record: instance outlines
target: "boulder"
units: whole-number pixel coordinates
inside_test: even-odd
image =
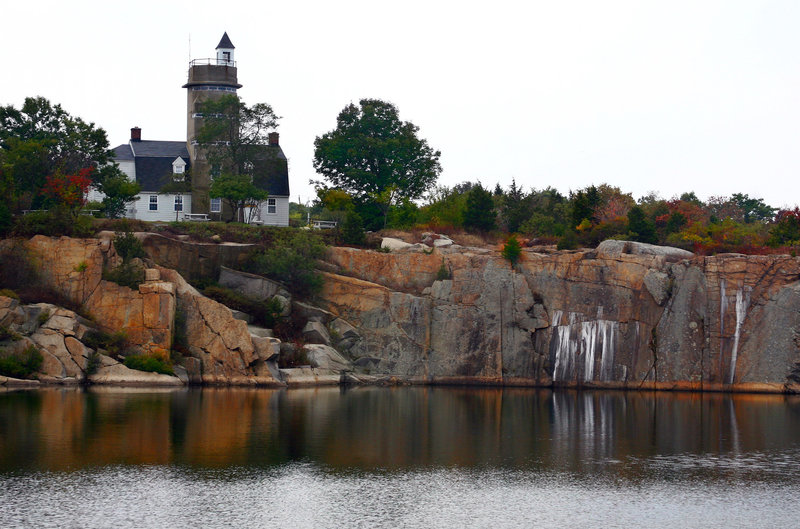
[[[304,347],[305,354],[310,363],[311,367],[332,370],[348,370],[352,369],[352,363],[346,359],[337,351],[332,347],[321,344],[309,344]]]
[[[250,315],[238,310],[232,309],[231,308],[231,312],[234,319],[245,321],[247,324],[251,323],[253,318]]]
[[[282,378],[288,386],[292,387],[303,386],[311,386],[340,385],[342,378],[341,372],[305,367],[295,368],[280,369],[280,373]]]
[[[114,361],[108,357],[104,357],[104,361],[98,369],[96,373],[88,377],[93,384],[108,385],[135,386],[181,386],[184,384],[178,377],[163,374],[146,372],[130,369],[124,365]]]
[[[292,306],[291,299],[288,295],[285,296],[280,294],[276,294],[276,295],[272,297],[272,300],[280,304],[280,315],[283,317],[288,317],[291,313]]]
[[[258,337],[254,336],[252,339],[256,354],[261,361],[272,361],[277,359],[280,353],[280,349],[281,341],[275,338],[265,337]]]
[[[396,238],[384,237],[381,242],[381,248],[391,250],[389,251],[400,250],[413,246],[411,244]]]
[[[323,344],[329,346],[331,345],[331,340],[326,327],[320,322],[314,321],[307,322],[302,331],[303,338],[307,343],[314,344]]]
[[[278,295],[290,298],[289,294],[285,287],[280,283],[255,274],[252,274],[235,270],[222,266],[220,269],[219,280],[219,284],[224,287],[228,288],[248,297],[260,301],[266,301]]]
[[[610,240],[605,240],[599,244],[596,250],[596,256],[604,258],[616,258],[623,254],[638,255],[646,255],[662,257],[669,262],[676,262],[685,259],[691,259],[694,255],[692,252],[674,247],[662,246],[632,241]]]
[[[669,295],[671,284],[670,278],[666,273],[651,269],[644,275],[644,284],[650,294],[651,294],[658,305],[663,305]]]
[[[307,321],[313,321],[320,322],[324,325],[327,325],[330,320],[334,317],[330,312],[323,309],[301,301],[292,301],[292,309],[296,315]]]
[[[253,325],[248,325],[248,331],[250,332],[251,336],[258,337],[271,338],[275,336],[273,330]]]
[[[340,350],[347,351],[351,350],[356,343],[361,340],[361,336],[352,325],[341,318],[335,318],[329,325],[332,337],[335,337],[335,344]]]

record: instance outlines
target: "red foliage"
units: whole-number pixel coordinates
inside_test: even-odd
[[[696,222],[707,223],[709,219],[709,214],[704,210],[702,206],[692,202],[674,199],[666,202],[667,207],[671,213],[679,212],[685,216],[687,220],[687,225],[690,225]],[[664,221],[665,224],[669,215],[667,215]]]
[[[786,221],[790,220],[795,222],[800,223],[800,207],[796,207],[793,209],[783,209],[777,212],[775,218],[776,224],[782,221]]]
[[[94,167],[82,168],[77,174],[70,175],[66,175],[59,173],[53,175],[47,176],[45,185],[43,189],[44,194],[55,200],[57,204],[73,210],[78,209],[84,206],[86,202],[86,195],[89,187],[92,183],[91,175],[94,171]]]

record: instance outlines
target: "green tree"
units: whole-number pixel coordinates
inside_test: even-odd
[[[779,211],[776,216],[776,220],[770,232],[770,237],[768,243],[771,246],[778,246],[790,244],[793,245],[800,244],[800,208],[796,207],[793,210],[787,209]]]
[[[573,228],[579,226],[585,220],[593,221],[595,217],[595,210],[600,203],[601,199],[600,194],[596,186],[593,185],[585,189],[577,191],[571,195],[572,209],[572,222]]]
[[[365,243],[365,235],[363,221],[360,215],[351,208],[345,215],[344,219],[341,225],[341,238],[343,243],[346,244],[361,246]]]
[[[522,190],[522,189],[516,186],[515,179],[512,179],[512,183],[507,193],[503,195],[501,211],[501,216],[505,224],[508,231],[513,233],[519,231],[521,224],[530,218],[531,214],[529,206],[530,202]]]
[[[223,95],[222,97],[204,102],[198,106],[197,111],[203,114],[203,122],[196,135],[196,140],[206,150],[209,163],[221,167],[222,171],[234,174],[250,174],[257,182],[269,175],[269,170],[275,162],[274,157],[270,156],[271,151],[265,148],[269,140],[269,133],[277,128],[279,118],[274,112],[271,106],[265,103],[259,103],[248,107],[237,95]]]
[[[511,263],[512,267],[516,264],[521,254],[521,245],[514,234],[510,235],[505,244],[502,251],[502,256],[506,259]]]
[[[396,107],[390,103],[375,99],[362,99],[358,106],[351,104],[345,107],[338,116],[336,129],[315,138],[314,166],[316,171],[327,179],[333,186],[346,191],[356,198],[362,199],[367,196],[377,197],[392,187],[396,189],[391,200],[418,199],[434,184],[441,170],[439,162],[440,152],[432,149],[425,140],[417,137],[418,127],[411,123],[401,121]]]
[[[658,242],[654,224],[646,215],[642,207],[637,205],[631,208],[628,213],[628,229],[631,239],[635,241],[654,244]]]
[[[776,209],[768,205],[761,198],[752,198],[745,194],[736,193],[731,196],[731,201],[737,204],[743,213],[743,219],[745,223],[751,223],[757,221],[767,221],[772,220],[775,215]]]
[[[483,188],[480,182],[468,192],[466,200],[466,206],[463,223],[464,227],[484,231],[492,231],[495,227],[496,213],[494,207],[494,202],[491,193]]]
[[[23,206],[21,199],[28,205],[40,206],[45,197],[41,194],[47,176],[58,173],[67,174],[77,174],[82,168],[97,167],[92,176],[93,183],[98,183],[113,170],[112,153],[109,149],[108,139],[104,130],[69,114],[58,104],[54,105],[44,97],[28,97],[19,110],[11,105],[0,107],[0,148],[3,152],[2,161],[5,181],[3,199],[16,208]]]
[[[259,204],[268,198],[268,193],[254,185],[250,176],[245,174],[237,174],[223,173],[218,177],[214,179],[209,190],[209,196],[213,198],[220,198],[227,203],[232,212],[232,220],[240,222],[250,222]],[[250,214],[245,216],[245,210],[249,206]]]
[[[126,208],[128,203],[135,201],[141,190],[140,185],[136,182],[132,181],[115,166],[114,171],[100,182],[97,187],[105,196],[102,202],[104,215],[109,218],[119,218],[125,215]]]

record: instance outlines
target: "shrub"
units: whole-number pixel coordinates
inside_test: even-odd
[[[91,375],[96,373],[99,368],[101,364],[101,355],[95,351],[94,351],[89,354],[87,361],[86,372],[87,375]]]
[[[105,269],[102,275],[102,279],[116,283],[121,286],[125,286],[135,290],[141,283],[145,281],[145,269],[135,262],[130,261],[124,262],[115,268],[111,269]]]
[[[14,246],[8,250],[0,253],[0,285],[6,289],[12,289],[21,294],[23,289],[28,289],[38,283],[37,267],[24,247],[20,244]]]
[[[511,263],[512,267],[517,263],[521,254],[521,246],[518,240],[515,235],[511,235],[507,240],[502,250],[502,256],[506,259]]]
[[[322,286],[322,277],[314,268],[315,261],[324,255],[325,246],[319,238],[313,233],[298,230],[293,236],[280,244],[254,254],[245,264],[245,271],[260,274],[285,284],[289,291],[301,298],[310,296],[318,292]]]
[[[347,212],[341,226],[341,239],[344,244],[362,246],[366,242],[363,221],[360,215],[356,212],[351,210]]]
[[[0,289],[0,296],[8,297],[14,299],[18,300],[20,299],[18,294],[14,291],[10,289],[2,288],[4,289]]]
[[[0,342],[7,340],[16,341],[20,340],[22,337],[17,333],[5,326],[0,326]]]
[[[269,328],[273,328],[281,318],[282,306],[280,301],[275,298],[265,301],[260,301],[243,295],[230,289],[216,285],[205,287],[203,291],[205,295],[233,309],[242,311],[252,316],[255,322]]]
[[[172,366],[168,360],[152,354],[140,354],[136,355],[132,355],[125,358],[124,364],[127,368],[148,372],[153,372],[170,375],[174,375]]]
[[[37,317],[37,321],[40,326],[44,324],[48,321],[50,317],[50,312],[47,310],[43,310],[45,311],[40,312],[38,316]]]
[[[291,350],[284,350],[279,354],[278,361],[278,365],[280,369],[288,368],[292,368],[300,366],[306,366],[310,364],[303,344],[295,341],[294,346]]]
[[[0,353],[0,375],[16,378],[30,378],[33,374],[39,370],[43,361],[43,357],[39,351],[35,346],[31,345],[26,348],[22,353],[13,354],[15,353],[8,354],[4,352]]]
[[[127,262],[135,258],[143,258],[147,256],[141,242],[125,224],[123,224],[123,232],[117,232],[114,239],[114,246],[117,253],[122,257],[124,262]]]
[[[452,275],[450,271],[447,267],[444,258],[442,258],[442,262],[437,272],[436,280],[448,280],[452,278]]]
[[[577,236],[573,230],[568,229],[558,242],[557,247],[558,250],[572,250],[577,249],[579,244]]]
[[[12,234],[16,236],[29,237],[39,234],[51,236],[89,237],[94,234],[93,217],[82,215],[74,217],[62,209],[56,208],[50,211],[37,211],[17,218],[16,223],[12,229]]]
[[[87,332],[83,339],[84,345],[95,350],[100,349],[106,350],[110,356],[115,357],[127,346],[127,334],[123,330],[112,333],[108,333],[97,330]]]

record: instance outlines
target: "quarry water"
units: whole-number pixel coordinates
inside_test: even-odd
[[[258,390],[212,389],[197,390],[53,389],[0,393],[0,527],[237,527],[336,528],[345,527],[526,527],[681,527],[798,527],[800,513],[800,398],[792,396],[617,392],[415,387],[389,388]]]

